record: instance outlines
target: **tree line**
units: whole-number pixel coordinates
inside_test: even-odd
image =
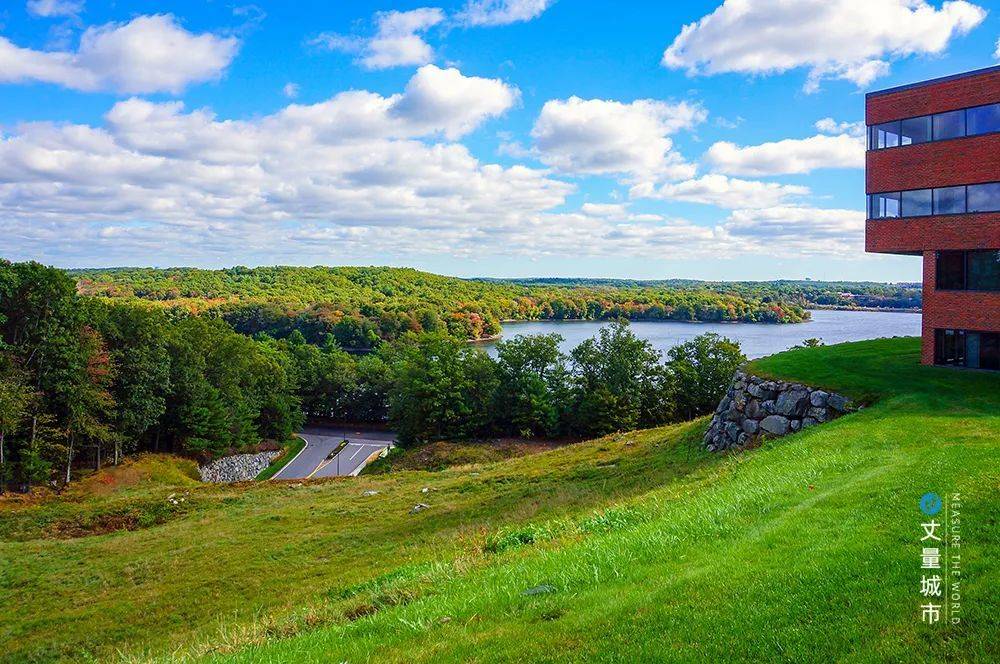
[[[495,359],[444,328],[406,332],[363,356],[346,352],[334,334],[315,332],[312,340],[296,328],[277,338],[264,329],[242,335],[221,317],[79,295],[72,279],[64,272],[35,263],[0,263],[0,487],[45,482],[68,483],[75,467],[113,462],[142,449],[208,457],[252,448],[265,440],[284,441],[309,418],[391,424],[404,445],[431,440],[496,436],[590,436],[684,420],[713,409],[743,356],[736,343],[708,334],[670,350],[665,357],[633,334],[625,320],[617,321],[564,355],[558,335],[519,337],[499,342]]]
[[[635,286],[539,284],[451,278],[405,268],[365,267],[237,267],[223,270],[127,268],[107,270],[74,271],[81,293],[106,299],[133,300],[220,317],[244,334],[264,333],[281,339],[298,330],[310,343],[321,344],[329,333],[343,348],[368,351],[409,333],[443,332],[461,339],[482,339],[497,336],[503,320],[655,320],[793,323],[809,319],[802,303],[788,293],[762,288],[753,291],[729,292],[704,286],[677,285]]]

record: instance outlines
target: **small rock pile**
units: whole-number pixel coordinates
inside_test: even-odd
[[[813,388],[802,384],[771,380],[738,371],[725,397],[720,401],[704,439],[705,447],[712,452],[745,446],[761,435],[781,436],[831,420],[851,410],[850,400],[842,395]]]
[[[210,463],[198,468],[202,482],[223,483],[254,480],[280,452],[276,451],[267,451],[254,454],[240,454],[218,458]]]

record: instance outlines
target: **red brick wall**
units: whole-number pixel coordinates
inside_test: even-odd
[[[880,253],[902,253],[918,255],[924,251],[938,249],[945,250],[1000,249],[1000,213],[983,213],[973,215],[917,217],[898,219],[867,220],[866,225],[866,251]]]
[[[935,251],[925,251],[924,256],[923,275],[922,362],[926,364],[934,364],[934,330],[940,328],[946,328],[996,332],[1000,331],[1000,293],[990,293],[963,291],[937,291],[935,287],[936,277]]]
[[[1000,101],[1000,70],[979,75],[956,79],[951,81],[883,94],[870,95],[866,97],[866,123],[870,125],[893,120],[918,116]]]
[[[873,193],[1000,181],[1000,134],[991,134],[983,136],[970,137],[866,152],[866,193]],[[996,96],[1000,102],[1000,89]]]

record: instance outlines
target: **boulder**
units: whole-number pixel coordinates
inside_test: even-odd
[[[847,411],[849,408],[849,400],[844,396],[837,394],[830,394],[828,398],[828,406],[833,409],[842,413]]]
[[[807,410],[806,415],[820,423],[825,422],[829,419],[829,414],[827,408],[812,407]]]
[[[819,421],[811,417],[807,417],[803,418],[802,423],[802,427],[803,429],[811,427],[819,424]]]
[[[736,442],[742,430],[740,426],[734,422],[728,422],[725,426],[725,432],[728,439],[734,442]]]
[[[781,394],[775,402],[775,413],[789,417],[801,416],[804,413],[808,403],[809,394],[806,389],[796,387]]]
[[[761,409],[765,415],[775,414],[775,401],[771,400],[768,400],[761,403]]]
[[[743,431],[749,435],[753,435],[759,432],[759,423],[752,419],[746,419],[743,423]]]
[[[749,418],[758,419],[764,414],[760,402],[756,399],[749,399],[743,413]]]
[[[790,422],[788,418],[781,415],[769,415],[760,422],[760,429],[765,432],[778,436],[784,435],[788,433],[790,429]]]
[[[790,429],[792,432],[796,432],[800,430],[801,426],[801,420],[795,419],[790,420]]]
[[[814,407],[823,407],[827,406],[827,402],[830,394],[822,390],[815,390],[810,395],[810,404]]]

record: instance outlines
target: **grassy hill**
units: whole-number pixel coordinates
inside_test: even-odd
[[[860,412],[738,455],[708,456],[696,448],[705,421],[602,439],[516,459],[431,473],[411,471],[337,481],[205,488],[165,473],[142,474],[142,465],[168,463],[153,456],[136,462],[135,483],[98,494],[92,491],[30,505],[3,506],[0,528],[0,657],[15,661],[123,654],[136,659],[199,656],[228,661],[563,661],[712,660],[993,661],[1000,630],[1000,524],[1000,376],[918,366],[918,340],[896,339],[792,351],[754,363],[753,371],[822,385],[875,403]],[[928,627],[920,622],[920,496],[927,491],[962,496],[962,623]],[[128,523],[129,530],[105,534],[101,515],[130,506],[148,516]],[[165,500],[179,482],[186,501],[176,506]],[[431,506],[411,515],[417,501]]]

